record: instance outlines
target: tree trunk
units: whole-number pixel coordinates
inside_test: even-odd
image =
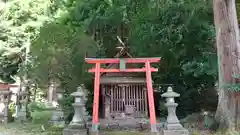
[[[235,0],[213,0],[214,18],[215,25],[216,31],[216,40],[218,56],[219,74],[219,97],[218,106],[216,114],[216,119],[219,123],[220,128],[226,128],[235,129],[238,125],[240,112],[238,96],[238,92],[230,92],[227,87],[221,87],[226,84],[234,84],[239,82],[231,76],[234,74],[239,74],[240,72],[239,67],[240,69],[240,55],[239,36],[239,32],[235,4]]]

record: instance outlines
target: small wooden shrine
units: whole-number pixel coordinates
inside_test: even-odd
[[[9,84],[4,82],[5,81],[0,80],[0,90],[8,90],[9,88]]]
[[[100,78],[100,99],[101,99],[100,103],[101,109],[100,108],[101,113],[101,117],[108,119],[113,119],[116,117],[123,117],[126,115],[130,115],[133,117],[147,117],[148,115],[148,105],[147,96],[146,81],[145,74],[143,73],[130,73],[122,72],[114,73],[116,72],[112,73],[102,73]],[[123,49],[114,57],[117,58],[132,58],[132,56],[124,49]],[[105,69],[117,69],[121,68],[120,63],[112,63],[108,65],[107,65]],[[126,67],[121,67],[124,68],[137,68],[137,64],[127,64]]]
[[[160,62],[160,58],[132,58],[130,54],[127,52],[125,47],[122,47],[119,53],[113,58],[97,59],[99,58],[85,58],[85,61],[89,64],[93,64],[96,66],[91,69],[87,71],[94,74],[94,92],[93,111],[92,128],[92,132],[98,132],[99,122],[99,111],[102,111],[103,117],[108,119],[125,118],[122,120],[126,121],[125,116],[130,116],[127,118],[133,118],[130,122],[134,121],[134,118],[147,116],[149,111],[150,116],[151,132],[157,132],[156,124],[156,118],[154,101],[152,81],[151,73],[159,71],[157,70],[159,69],[151,67],[151,63],[155,63]]]

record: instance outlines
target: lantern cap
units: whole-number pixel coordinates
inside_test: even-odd
[[[80,91],[75,91],[77,92],[73,92],[71,95],[71,96],[78,97],[84,96],[84,93]]]
[[[71,96],[80,97],[80,96],[84,96],[84,85],[82,83],[78,88],[77,86],[77,91],[72,93]]]
[[[178,97],[181,95],[173,91],[172,87],[168,87],[167,90],[168,91],[164,93],[160,96],[168,98],[174,97]]]
[[[84,84],[80,84],[80,86],[78,86],[78,90],[79,89],[85,90],[86,89]]]

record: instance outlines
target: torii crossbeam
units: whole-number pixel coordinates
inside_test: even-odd
[[[146,74],[146,79],[148,95],[149,108],[150,116],[151,132],[157,132],[156,124],[156,118],[154,101],[152,83],[152,79],[151,74],[152,72],[156,72],[159,70],[156,68],[151,67],[151,63],[155,63],[160,62],[160,58],[124,58],[126,59],[112,58],[101,59],[93,58],[85,58],[85,61],[90,64],[95,64],[94,68],[88,70],[88,72],[95,73],[94,92],[93,112],[92,127],[92,132],[98,132],[99,120],[99,103],[100,83],[100,73],[106,72],[110,73],[115,72],[145,72]],[[121,68],[126,66],[124,65],[128,63],[145,63],[145,67],[141,68],[130,68],[132,69]],[[121,64],[119,69],[107,69],[101,68],[101,64],[109,64],[112,63],[117,63]]]

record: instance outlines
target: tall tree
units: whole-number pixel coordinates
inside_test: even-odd
[[[61,22],[76,28],[84,27],[88,33],[94,35],[96,41],[103,47],[102,51],[106,57],[112,57],[116,54],[115,47],[119,44],[115,36],[120,36],[124,43],[128,44],[131,55],[135,57],[162,57],[161,65],[153,65],[159,67],[161,71],[153,75],[155,83],[170,83],[177,84],[177,91],[182,95],[180,99],[180,105],[178,111],[183,118],[186,115],[202,109],[212,110],[216,110],[215,105],[217,105],[217,98],[209,98],[209,89],[214,87],[215,81],[217,74],[217,57],[215,54],[214,42],[215,34],[213,23],[212,5],[209,1],[189,0],[180,1],[172,0],[165,1],[153,0],[149,1],[109,0],[85,0],[73,2],[78,6],[71,6],[75,4],[66,4],[70,6],[67,11],[71,14],[61,18]],[[211,107],[205,108],[206,104],[211,104]]]
[[[0,58],[0,78],[7,82],[11,82],[15,81],[10,77],[19,73],[19,68],[22,67],[20,71],[25,72],[27,66],[22,66],[24,60],[25,55],[25,51],[28,47],[30,40],[34,39],[39,32],[39,28],[41,27],[44,22],[49,21],[53,18],[53,14],[56,9],[51,9],[55,6],[55,1],[36,0],[24,1],[14,0],[4,3],[0,2]]]
[[[216,114],[216,118],[220,123],[220,127],[225,128],[235,129],[239,125],[240,121],[240,108],[238,107],[240,103],[239,101],[238,92],[232,90],[227,87],[223,87],[227,84],[234,84],[238,83],[238,79],[234,78],[232,74],[239,74],[240,68],[240,58],[239,60],[240,55],[239,32],[237,17],[236,11],[235,0],[213,0],[214,18],[216,33],[216,41],[218,57],[219,67],[219,97],[218,106]]]

